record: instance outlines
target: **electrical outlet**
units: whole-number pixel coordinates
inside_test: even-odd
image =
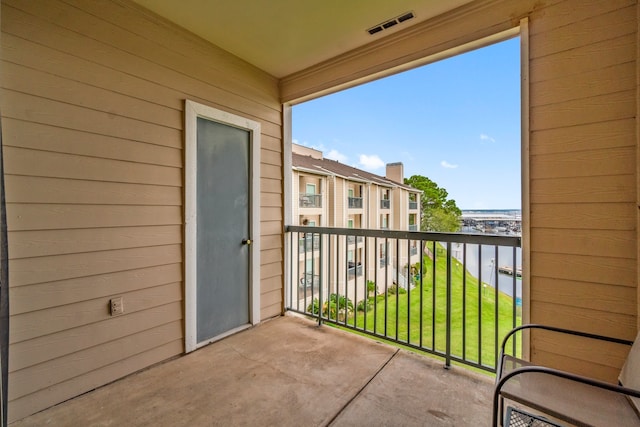
[[[124,314],[123,297],[115,297],[110,300],[110,310],[111,316],[114,316]]]

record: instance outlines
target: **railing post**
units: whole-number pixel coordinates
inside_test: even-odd
[[[323,260],[324,251],[323,250],[323,246],[325,235],[320,233],[318,236],[320,240],[319,245],[319,268],[320,272],[318,284],[319,288],[318,293],[318,326],[322,326],[322,313],[323,279],[323,271],[324,267]],[[315,278],[312,278],[313,281]]]
[[[452,261],[451,263],[452,246],[451,242],[447,242],[446,275],[446,344],[445,369],[449,369],[451,365],[451,292],[452,288],[451,279],[451,275]]]

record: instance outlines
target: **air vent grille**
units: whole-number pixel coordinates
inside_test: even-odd
[[[371,36],[382,31],[393,27],[399,24],[407,21],[414,18],[415,16],[413,12],[407,12],[394,18],[386,21],[368,29],[367,31]]]

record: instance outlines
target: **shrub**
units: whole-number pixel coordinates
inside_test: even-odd
[[[345,315],[353,312],[354,308],[352,301],[344,296],[340,296],[334,293],[329,296],[329,300],[324,302],[322,305],[322,315],[336,319],[338,314]],[[306,311],[314,315],[318,315],[320,311],[320,304],[318,299],[314,298],[312,302],[308,306]]]
[[[372,310],[373,306],[373,300],[374,299],[370,298],[368,299],[362,300],[357,303],[356,310],[360,312],[368,311]]]

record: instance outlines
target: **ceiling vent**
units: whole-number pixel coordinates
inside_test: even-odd
[[[413,12],[408,12],[386,21],[368,29],[367,31],[371,36],[382,31],[393,27],[414,18],[415,16]]]

